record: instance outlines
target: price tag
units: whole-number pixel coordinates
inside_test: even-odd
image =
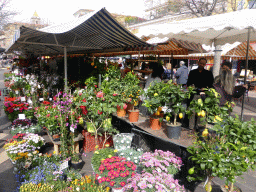
[[[26,101],[25,97],[21,97],[21,102],[25,102]]]
[[[39,101],[43,101],[45,99],[43,98],[39,98]]]
[[[49,98],[49,101],[52,101],[52,98]]]
[[[25,114],[20,114],[18,115],[19,119],[25,119]]]
[[[60,170],[61,171],[67,168],[68,168],[68,161],[66,161],[62,163],[59,168]]]
[[[75,131],[73,127],[70,127],[70,131],[74,133],[74,131]]]

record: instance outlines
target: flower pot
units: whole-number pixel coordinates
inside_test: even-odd
[[[221,187],[222,192],[229,192],[229,189],[225,188],[225,185],[221,185],[220,187]],[[239,192],[243,192],[242,191],[239,187],[235,186],[234,187],[233,191]]]
[[[126,113],[126,110],[119,108],[117,108],[117,116],[120,117],[125,117]]]
[[[161,128],[162,122],[159,121],[159,118],[151,117],[150,118],[150,128],[153,130],[160,130]]]
[[[112,192],[124,192],[124,190],[121,186],[121,188],[112,188]]]
[[[83,167],[85,163],[83,160],[80,160],[80,162],[75,162],[71,161],[71,168],[74,168],[76,170],[81,170]]]
[[[130,110],[128,111],[129,117],[129,121],[132,122],[138,122],[139,116],[139,110]]]
[[[168,138],[173,139],[179,139],[181,135],[181,124],[179,123],[176,124],[178,125],[173,125],[167,124],[166,130],[167,128],[167,134]]]
[[[136,173],[141,174],[142,174],[143,168],[142,166],[137,165],[136,169]]]

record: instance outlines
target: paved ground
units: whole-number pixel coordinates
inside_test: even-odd
[[[2,111],[3,101],[3,96],[0,102],[0,131],[3,131],[3,133],[0,133],[0,192],[14,192],[18,186],[13,173],[13,166],[6,154],[3,148],[2,148],[7,138],[11,138],[8,127],[10,123],[3,110]],[[256,192],[256,171],[251,171],[251,170],[243,174],[244,180],[242,177],[238,177],[236,185],[240,187],[244,192]],[[244,111],[244,120],[246,121],[252,118],[256,119],[256,92],[249,92],[249,102],[247,98],[246,99]],[[93,173],[91,165],[90,159],[92,155],[92,151],[91,153],[87,153],[87,157],[83,157],[85,164],[81,172],[83,174],[91,174]],[[224,184],[224,182],[218,178],[214,178],[214,184],[212,192],[216,192],[221,191],[218,185]],[[0,69],[0,87],[1,91],[4,87],[3,79],[4,79],[3,73],[8,71],[6,70]],[[236,114],[240,115],[241,111],[241,102],[238,101],[236,106],[232,115]],[[203,182],[196,188],[195,192],[205,192],[203,186]],[[51,153],[53,151],[53,147],[49,147],[45,152]],[[49,138],[46,136],[44,136],[46,142],[49,142]]]

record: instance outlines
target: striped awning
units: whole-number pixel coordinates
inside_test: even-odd
[[[104,56],[109,57],[107,56],[127,55],[135,55],[140,53],[141,54],[146,54],[165,55],[172,55],[170,54],[177,55],[188,55],[189,53],[200,52],[205,52],[205,51],[200,44],[192,43],[185,41],[173,39],[169,40],[169,38],[165,39],[154,38],[152,39],[146,38],[143,40],[147,40],[147,43],[157,46],[154,48],[148,49],[128,48],[127,51],[123,52],[101,53],[95,54],[95,56]]]
[[[225,55],[232,56],[246,57],[247,43],[248,42],[244,42],[242,43],[236,47],[226,53]],[[250,44],[249,47],[248,57],[256,57],[256,52]]]
[[[67,53],[79,53],[102,52],[107,52],[124,51],[135,48],[140,49],[149,49],[153,46],[138,38],[117,22],[105,8],[102,9],[88,14],[65,24],[55,26],[51,26],[38,30],[33,29],[23,26],[17,31],[11,44],[7,50],[7,52],[19,51],[27,53],[48,54],[46,55],[57,54],[63,54],[64,47],[66,47]]]

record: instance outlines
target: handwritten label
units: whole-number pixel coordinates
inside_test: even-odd
[[[45,99],[43,98],[39,98],[39,101],[43,101]]]
[[[73,127],[70,127],[70,131],[74,133],[74,131],[75,131]]]
[[[21,97],[21,102],[25,102],[26,101],[25,97]]]
[[[20,114],[18,115],[19,119],[25,119],[25,114]]]
[[[67,168],[68,168],[68,161],[66,161],[62,163],[59,168],[60,170],[61,171]]]

